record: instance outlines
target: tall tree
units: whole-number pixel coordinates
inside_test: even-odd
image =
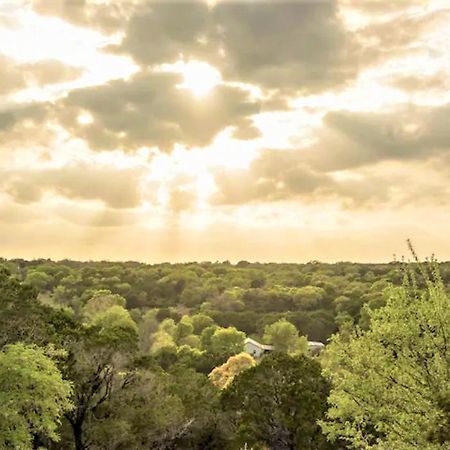
[[[273,345],[276,351],[280,351],[292,353],[306,353],[307,349],[307,341],[305,337],[300,337],[297,328],[290,322],[284,319],[281,319],[271,324],[266,326],[264,330],[264,336],[263,338],[266,343]]]
[[[90,440],[88,430],[96,420],[95,414],[104,403],[110,400],[113,395],[128,385],[134,373],[128,366],[133,353],[137,349],[138,337],[138,331],[137,326],[124,308],[116,305],[94,316],[89,326],[83,325],[80,331],[78,340],[71,345],[69,357],[64,367],[66,376],[73,381],[74,387],[73,401],[75,406],[73,410],[68,412],[66,416],[71,426],[76,450],[83,450],[89,447]]]
[[[263,358],[259,364],[246,370],[236,377],[229,387],[223,391],[222,400],[225,408],[231,416],[236,434],[236,444],[242,446],[246,443],[255,446],[264,445],[275,450],[294,450],[303,449],[314,450],[331,448],[317,422],[324,415],[327,408],[327,396],[329,392],[329,383],[322,377],[319,363],[302,355],[293,357],[283,353],[274,353]]]
[[[365,332],[361,328],[335,336],[325,355],[326,371],[332,382],[331,403],[327,421],[323,423],[323,428],[331,438],[342,438],[358,449],[438,450],[449,449],[450,442],[450,301],[435,266],[431,264],[431,274],[420,264],[420,278],[412,269],[407,272],[403,286],[397,288],[393,287],[386,291],[386,306],[374,311],[367,311],[370,321],[369,329]]]
[[[26,450],[32,449],[38,437],[59,441],[59,436],[57,430],[63,413],[72,407],[70,400],[71,386],[69,382],[65,381],[53,360],[46,355],[41,348],[19,344],[6,345],[0,353],[0,448],[6,448]]]

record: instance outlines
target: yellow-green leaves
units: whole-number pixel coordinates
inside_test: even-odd
[[[63,413],[73,407],[70,401],[71,389],[70,383],[64,380],[54,362],[38,347],[21,344],[6,345],[0,353],[0,448],[10,448],[27,450],[33,448],[32,443],[33,435],[38,435],[55,440],[59,439],[57,432],[60,419]]]

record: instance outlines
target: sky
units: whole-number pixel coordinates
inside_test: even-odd
[[[0,0],[0,257],[135,260],[149,262],[222,261],[305,262],[309,260],[383,262],[407,253],[405,239],[411,238],[419,254],[450,260],[450,26],[450,2],[446,0],[365,1],[357,0],[186,0]]]

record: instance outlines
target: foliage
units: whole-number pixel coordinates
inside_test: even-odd
[[[307,349],[307,341],[304,337],[300,337],[297,328],[291,323],[284,319],[280,319],[272,324],[265,327],[263,339],[268,344],[273,345],[276,351],[292,353],[306,353]]]
[[[227,356],[234,355],[241,352],[243,350],[245,338],[245,334],[232,327],[227,328],[217,328],[214,332],[211,337],[210,347],[210,351],[214,354]]]
[[[223,393],[223,406],[230,414],[237,434],[236,447],[242,446],[246,443],[259,448],[263,445],[273,449],[292,450],[303,448],[313,450],[330,448],[317,422],[322,416],[327,407],[328,383],[321,375],[321,368],[318,362],[301,355],[293,357],[283,353],[275,353],[263,358],[259,364],[241,373]]]
[[[391,438],[387,430],[397,420],[424,449],[446,449],[448,425],[447,362],[439,320],[447,324],[447,304],[433,301],[428,281],[418,277],[408,294],[420,306],[420,292],[426,292],[428,304],[409,310],[405,307],[395,316],[394,305],[388,319],[397,325],[381,321],[378,336],[374,330],[387,299],[402,296],[400,265],[396,263],[384,264],[321,263],[293,264],[262,264],[243,261],[235,265],[228,262],[150,265],[132,262],[88,262],[15,259],[0,261],[9,270],[0,269],[0,350],[9,344],[36,345],[50,349],[64,380],[71,384],[73,409],[65,411],[53,429],[62,439],[54,445],[48,433],[32,433],[32,447],[122,450],[128,448],[234,450],[239,447],[284,449],[289,448],[329,448],[316,423],[324,419],[328,383],[321,377],[319,363],[325,364],[333,387],[331,411],[324,425],[330,437],[356,439],[352,430],[358,429],[365,439],[380,439],[379,448],[399,449],[412,448]],[[277,352],[252,367],[250,356],[241,354],[246,335],[275,345]],[[339,329],[330,353],[312,361],[304,356],[307,338],[324,342]],[[358,409],[345,395],[360,390],[382,405]],[[450,287],[450,263],[442,263],[441,297]],[[381,377],[393,376],[397,383],[415,381],[409,395]],[[415,407],[422,417],[414,423],[408,415]],[[426,306],[445,311],[427,315]],[[392,396],[394,408],[386,408]],[[341,440],[333,448],[345,448]],[[412,313],[419,314],[423,324]],[[429,381],[431,388],[421,386]]]
[[[93,317],[99,313],[105,312],[108,309],[114,306],[120,306],[125,308],[126,304],[126,299],[120,295],[116,294],[112,294],[112,292],[108,290],[98,290],[93,292],[93,296],[87,301],[83,308],[83,313],[86,318],[92,320]]]
[[[243,352],[231,357],[227,360],[227,362],[213,369],[208,376],[208,377],[214,385],[220,389],[226,388],[233,380],[237,375],[246,370],[252,367],[256,364],[254,358],[250,355],[244,352]]]
[[[59,441],[58,428],[62,414],[71,408],[70,398],[71,390],[70,383],[62,379],[61,374],[53,361],[40,348],[21,344],[12,344],[4,347],[0,353],[0,448],[33,449],[37,436]]]
[[[340,437],[351,443],[354,449],[425,449],[430,450],[447,449],[450,443],[450,351],[448,334],[450,329],[450,301],[435,264],[430,264],[431,276],[426,268],[420,265],[421,277],[417,278],[413,270],[407,272],[404,284],[400,287],[391,287],[386,294],[386,306],[375,311],[369,312],[370,326],[366,332],[360,328],[335,336],[326,353],[327,373],[333,384],[330,400],[332,406],[323,427],[331,438]],[[425,285],[425,290],[419,290],[419,285]]]

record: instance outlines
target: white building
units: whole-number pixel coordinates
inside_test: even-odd
[[[244,347],[244,351],[252,356],[256,359],[261,357],[264,353],[270,352],[274,350],[274,346],[262,344],[248,337],[245,341]]]
[[[262,344],[250,338],[246,338],[244,346],[244,351],[252,356],[256,359],[260,358],[263,354],[268,353],[274,350],[274,346],[270,345]],[[325,346],[322,342],[314,341],[308,341],[308,350],[311,355],[316,355],[322,351]]]
[[[311,355],[316,355],[320,353],[325,347],[325,346],[322,342],[316,341],[308,341],[308,350]]]

